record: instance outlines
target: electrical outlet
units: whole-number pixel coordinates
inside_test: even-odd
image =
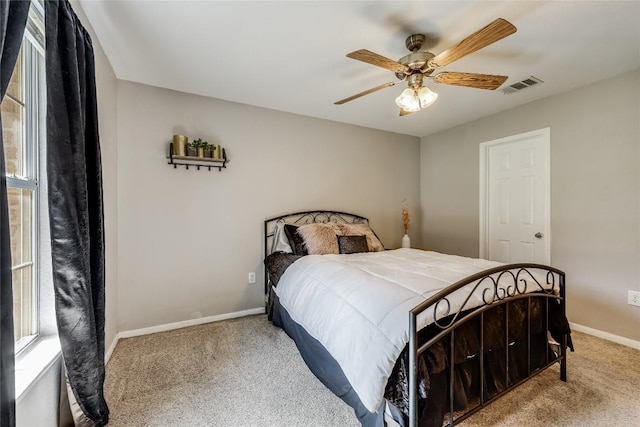
[[[255,272],[249,272],[248,275],[248,282],[249,284],[253,284],[256,283],[256,276]]]
[[[629,305],[640,306],[640,292],[636,291],[629,290],[628,293],[628,303]]]

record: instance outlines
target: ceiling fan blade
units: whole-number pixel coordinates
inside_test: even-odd
[[[452,47],[435,56],[429,63],[435,68],[445,66],[463,57],[506,37],[516,32],[516,27],[509,22],[500,17],[488,25],[472,34]]]
[[[341,105],[345,103],[374,92],[380,90],[384,88],[393,86],[402,81],[400,80],[392,82],[386,83],[351,96],[347,98],[334,102],[335,105]]]
[[[375,53],[365,49],[361,49],[347,54],[347,57],[361,61],[393,71],[403,73],[409,70],[407,66]]]
[[[442,72],[432,77],[435,82],[444,84],[477,88],[490,90],[494,90],[501,86],[509,77],[505,76],[472,73],[450,72]]]
[[[399,114],[400,117],[408,115],[413,113],[412,111],[408,111],[401,108]]]

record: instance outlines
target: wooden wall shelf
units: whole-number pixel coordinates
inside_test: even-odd
[[[179,156],[173,155],[173,143],[170,143],[169,154],[167,154],[168,164],[173,164],[175,169],[179,165],[185,166],[188,171],[189,166],[195,166],[199,171],[201,167],[206,168],[210,171],[213,168],[217,168],[220,172],[229,162],[229,160],[225,158],[221,159],[216,159],[208,157],[188,156]]]

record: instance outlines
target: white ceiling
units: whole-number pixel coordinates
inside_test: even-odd
[[[111,1],[79,0],[119,79],[262,107],[415,136],[423,136],[500,111],[632,70],[640,67],[640,2],[586,1],[347,1]],[[510,95],[494,91],[427,83],[440,97],[429,109],[400,118],[394,100],[405,87],[404,82],[339,106],[334,101],[396,79],[391,71],[345,57],[346,53],[359,49],[367,49],[395,60],[407,54],[403,40],[412,33],[425,33],[428,39],[423,49],[437,54],[499,17],[508,20],[518,28],[516,33],[439,70],[509,75],[503,87],[533,75],[545,83]]]

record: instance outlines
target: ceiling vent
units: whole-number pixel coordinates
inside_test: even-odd
[[[505,94],[511,94],[529,87],[539,84],[543,83],[543,81],[533,76],[529,76],[529,77],[522,80],[518,82],[512,84],[500,90]]]

